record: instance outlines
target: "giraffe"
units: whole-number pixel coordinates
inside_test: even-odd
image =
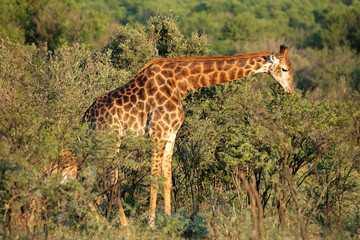
[[[170,203],[172,182],[171,177],[171,166],[172,156],[176,134],[185,118],[181,100],[184,96],[191,91],[198,88],[227,82],[249,76],[256,73],[268,73],[283,87],[285,92],[290,94],[293,90],[291,62],[287,60],[288,48],[281,44],[279,53],[260,52],[230,56],[208,57],[161,58],[148,62],[135,77],[123,86],[98,97],[85,113],[82,122],[88,122],[91,129],[101,131],[109,127],[114,128],[121,138],[129,129],[139,135],[148,132],[154,143],[152,154],[151,173],[154,178],[150,191],[149,225],[154,225],[158,186],[156,181],[161,176],[165,178],[164,189],[164,208],[166,216],[171,214],[171,207]]]
[[[58,173],[61,173],[62,177],[63,177],[60,183],[61,184],[65,184],[68,180],[72,180],[76,178],[78,169],[78,161],[69,149],[64,150],[60,151],[58,159],[55,161],[51,162],[49,166],[44,166],[44,169],[48,176],[50,176],[54,175]]]

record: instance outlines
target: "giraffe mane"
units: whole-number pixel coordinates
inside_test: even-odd
[[[268,56],[272,54],[268,52],[254,52],[256,53],[244,54],[237,55],[231,56],[226,56],[206,57],[188,57],[168,58],[160,58],[149,61],[140,71],[140,72],[152,65],[161,62],[191,62],[195,61],[220,60],[235,60],[239,59],[256,57],[263,56]]]

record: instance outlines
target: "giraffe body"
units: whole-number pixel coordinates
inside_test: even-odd
[[[170,201],[171,185],[171,161],[176,134],[184,119],[184,111],[180,100],[189,92],[198,88],[235,80],[261,72],[268,73],[276,79],[283,87],[287,93],[291,93],[293,89],[292,82],[291,63],[287,60],[287,48],[281,45],[279,54],[272,54],[268,52],[262,52],[232,56],[218,57],[163,58],[151,61],[140,71],[138,75],[125,85],[101,96],[89,107],[84,116],[84,121],[89,122],[91,128],[98,131],[111,127],[122,137],[128,129],[140,135],[148,132],[154,140],[154,147],[152,154],[151,174],[157,179],[160,175],[165,177],[164,194],[165,213],[170,215],[171,211]],[[151,186],[150,207],[150,224],[154,223],[157,194],[157,186],[156,182]]]

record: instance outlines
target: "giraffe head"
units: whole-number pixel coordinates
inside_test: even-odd
[[[287,53],[288,51],[286,46],[282,45],[280,47],[280,52],[276,54],[272,53],[267,59],[267,61],[271,64],[269,68],[269,74],[284,88],[285,92],[291,94],[293,91],[293,78],[291,66],[291,62],[287,60]]]

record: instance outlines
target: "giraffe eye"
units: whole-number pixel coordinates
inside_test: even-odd
[[[289,69],[282,68],[283,73],[284,72],[287,72],[288,70]]]

